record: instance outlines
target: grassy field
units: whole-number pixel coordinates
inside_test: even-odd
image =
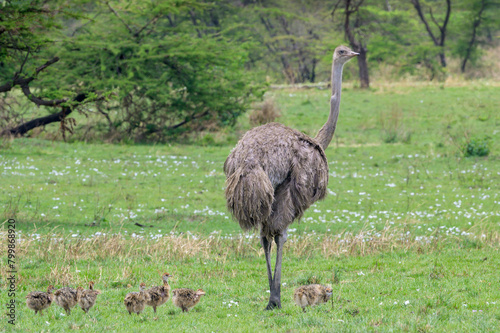
[[[119,145],[71,143],[33,139],[2,140],[0,155],[0,211],[3,220],[16,218],[18,259],[17,327],[21,331],[152,331],[168,329],[210,331],[371,331],[500,331],[499,249],[500,235],[500,123],[498,86],[474,84],[465,87],[411,86],[389,86],[370,91],[344,90],[337,134],[327,151],[330,169],[329,196],[309,209],[300,223],[292,224],[285,250],[283,281],[283,309],[271,312],[263,311],[268,298],[264,256],[255,233],[243,234],[225,209],[223,163],[239,135],[249,128],[248,118],[242,118],[234,131],[202,135],[194,145]],[[149,307],[142,316],[129,316],[122,303],[125,294],[136,289],[140,281],[152,285],[160,284],[160,272],[174,273],[173,287],[203,288],[207,293],[196,308],[185,314],[168,302],[155,317]],[[82,286],[92,278],[103,292],[88,316],[79,310],[68,317],[55,305],[42,318],[25,308],[24,297],[29,291],[46,289],[48,284]],[[326,118],[328,110],[327,90],[270,92],[282,112],[281,122],[313,136]],[[333,285],[333,301],[302,313],[291,301],[294,287],[315,282]],[[462,153],[464,143],[487,140],[490,156],[465,158]],[[2,291],[6,286],[7,267],[2,264]],[[6,264],[7,243],[2,241],[0,251]],[[9,329],[2,310],[0,328]],[[1,224],[0,235],[6,240],[7,226]],[[0,293],[0,303],[8,302],[7,293]]]

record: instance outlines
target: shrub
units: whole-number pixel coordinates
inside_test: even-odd
[[[261,107],[253,111],[250,115],[250,122],[253,126],[257,126],[265,124],[274,121],[281,116],[280,110],[276,105],[274,99],[267,99],[262,103]]]
[[[490,151],[489,146],[489,140],[490,138],[486,136],[482,137],[475,137],[467,140],[467,142],[463,145],[462,150],[465,157],[478,156],[488,156]]]

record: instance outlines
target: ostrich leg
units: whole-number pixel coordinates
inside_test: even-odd
[[[270,290],[272,287],[272,283],[273,277],[272,279],[271,260],[270,255],[272,243],[265,236],[261,236],[261,244],[264,250],[266,261],[266,265]]]
[[[280,289],[281,291],[281,269],[283,253],[283,246],[287,239],[287,234],[285,230],[281,235],[275,236],[275,242],[277,246],[277,257],[275,267],[274,276],[270,282],[270,298],[266,310],[271,310],[277,308],[281,308]],[[268,263],[268,276],[272,275],[270,274],[270,261],[266,260]]]

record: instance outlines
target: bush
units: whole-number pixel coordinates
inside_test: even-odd
[[[480,138],[476,137],[469,140],[464,144],[462,148],[464,156],[466,157],[477,156],[488,156],[490,151],[489,146],[489,140],[490,138],[485,136]]]
[[[273,99],[267,99],[262,103],[261,107],[255,110],[251,113],[249,118],[250,122],[253,126],[257,126],[265,124],[274,121],[281,116],[280,110],[276,105]]]

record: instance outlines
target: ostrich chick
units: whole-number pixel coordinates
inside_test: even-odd
[[[177,307],[181,308],[183,312],[188,312],[190,308],[194,307],[200,300],[201,295],[202,296],[206,294],[201,288],[195,291],[191,289],[183,288],[179,288],[181,289],[176,289],[172,291],[172,301]]]
[[[321,303],[326,303],[330,298],[332,294],[332,288],[317,284],[312,284],[310,285],[302,286],[296,289],[294,293],[294,300],[296,304],[302,308],[305,313],[305,306],[312,306]]]
[[[92,280],[89,284],[89,289],[85,290],[81,287],[77,287],[77,296],[78,304],[86,314],[95,304],[97,296],[102,292],[93,289],[94,282]]]
[[[171,288],[168,283],[168,279],[173,275],[166,273],[162,274],[163,286],[155,286],[151,288],[146,291],[150,299],[146,301],[146,305],[153,307],[154,313],[156,313],[156,307],[160,306],[167,302],[170,297],[170,290]]]
[[[51,291],[55,288],[51,285],[47,288],[47,292],[41,292],[37,291],[29,293],[26,297],[26,303],[27,307],[35,311],[35,316],[39,311],[42,316],[42,310],[46,309],[51,305],[54,298],[54,296]]]
[[[69,287],[65,287],[60,289],[59,289],[54,292],[54,297],[55,303],[62,307],[69,316],[71,313],[71,308],[73,308],[77,303],[77,291],[74,289]]]
[[[124,303],[126,307],[129,314],[134,313],[138,314],[138,315],[144,310],[146,302],[147,301],[149,300],[149,296],[145,290],[145,283],[141,283],[140,286],[140,292],[132,292],[127,294],[125,298]]]

